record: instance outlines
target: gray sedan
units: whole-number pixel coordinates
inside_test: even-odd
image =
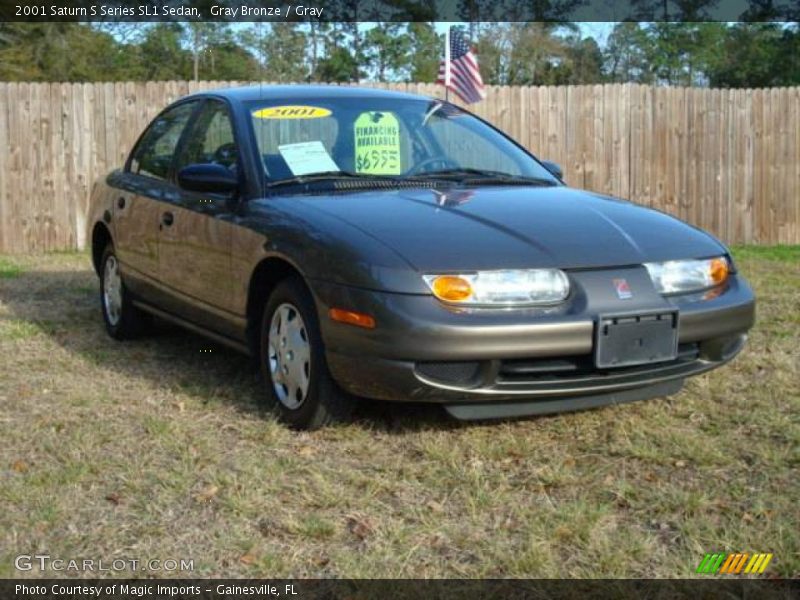
[[[724,245],[710,235],[661,212],[565,186],[558,166],[538,159],[488,123],[446,101],[369,89],[304,86],[260,86],[194,94],[175,102],[156,117],[137,142],[124,166],[98,181],[91,198],[90,223],[94,267],[100,278],[103,316],[108,334],[119,340],[141,334],[149,314],[171,321],[258,358],[267,399],[289,425],[311,429],[348,416],[356,397],[440,403],[459,419],[505,418],[593,407],[677,393],[686,378],[722,366],[741,350],[754,319],[754,296]]]

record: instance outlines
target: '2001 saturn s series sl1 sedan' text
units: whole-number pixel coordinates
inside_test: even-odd
[[[89,220],[94,267],[100,278],[103,316],[109,334],[119,340],[139,333],[146,313],[164,318],[258,357],[268,397],[288,424],[311,429],[347,415],[356,397],[442,403],[450,414],[462,419],[510,417],[584,408],[672,394],[680,389],[685,378],[722,365],[740,351],[754,319],[754,296],[724,246],[710,235],[661,212],[564,186],[558,166],[540,161],[489,124],[448,102],[414,95],[364,89],[311,86],[256,86],[195,94],[179,100],[160,113],[139,138],[123,168],[100,180],[93,190]]]

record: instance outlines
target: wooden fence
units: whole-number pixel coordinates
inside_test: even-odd
[[[728,243],[800,244],[800,88],[729,90],[655,87],[628,84],[554,87],[489,87],[487,99],[473,109],[538,155],[562,164],[568,184],[605,193],[664,210],[712,232]],[[150,119],[168,103],[189,92],[233,84],[220,82],[88,83],[84,84],[0,83],[0,253],[85,248],[85,216],[89,194],[95,178],[122,164],[134,140]],[[392,84],[383,86],[441,97],[442,88],[431,84]]]

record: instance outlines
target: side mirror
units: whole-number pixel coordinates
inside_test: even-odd
[[[222,165],[209,163],[192,164],[182,168],[178,173],[178,182],[180,187],[188,191],[227,194],[235,192],[238,187],[238,180],[235,174]]]
[[[561,167],[557,163],[550,161],[546,160],[542,160],[542,165],[552,174],[560,180],[563,180],[563,171]]]

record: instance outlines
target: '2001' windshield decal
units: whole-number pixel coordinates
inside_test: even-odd
[[[333,112],[326,108],[310,106],[294,105],[288,105],[286,106],[280,106],[264,108],[253,112],[253,117],[264,119],[307,119],[329,117]]]

